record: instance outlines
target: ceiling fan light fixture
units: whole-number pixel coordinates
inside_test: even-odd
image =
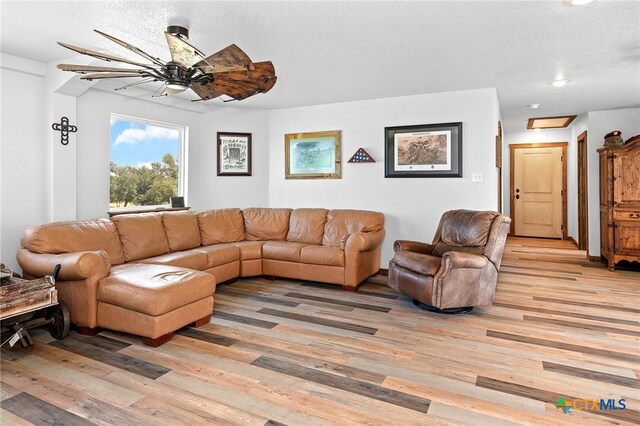
[[[189,89],[190,85],[188,82],[182,81],[167,81],[166,84],[167,88],[174,90],[178,90],[183,91]]]

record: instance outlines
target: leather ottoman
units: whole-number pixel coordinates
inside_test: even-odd
[[[213,295],[216,285],[215,278],[210,274],[180,267],[134,263],[130,263],[113,267],[110,275],[100,280],[97,292],[97,326],[143,336],[143,343],[152,346],[157,346],[171,339],[173,331],[192,323],[198,326],[208,322],[213,311]]]

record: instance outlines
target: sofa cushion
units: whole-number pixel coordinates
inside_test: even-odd
[[[115,216],[112,219],[116,226],[124,249],[124,257],[127,262],[131,261],[165,254],[169,252],[169,246],[162,223],[161,215],[157,213],[142,213],[140,214],[127,214]]]
[[[487,211],[456,210],[446,212],[441,219],[441,240],[446,244],[453,246],[480,247],[485,247],[491,226],[498,213]]]
[[[384,221],[384,215],[378,212],[355,210],[330,210],[327,215],[327,222],[325,225],[322,245],[344,248],[349,235],[358,232],[369,232],[383,229]]]
[[[242,212],[244,218],[245,234],[245,239],[251,241],[285,240],[288,231],[291,209],[261,208],[246,208]]]
[[[344,254],[344,250],[336,247],[313,245],[308,245],[303,247],[300,253],[300,262],[308,264],[338,266],[345,266]]]
[[[170,266],[134,263],[120,266],[113,268],[109,276],[99,281],[96,300],[148,315],[155,316],[161,315],[178,308],[212,295],[215,291],[215,278],[208,273]]]
[[[90,220],[69,222],[57,222],[29,227],[25,232],[22,242],[23,247],[34,253],[48,253],[55,254],[88,251],[104,250],[109,256],[111,265],[117,265],[125,262],[125,257],[122,245],[115,225],[107,219]]]
[[[201,239],[197,216],[192,211],[178,211],[176,212],[165,212],[161,214],[162,222],[169,246],[171,252],[186,250],[197,247],[201,245]]]
[[[293,243],[281,241],[269,241],[264,244],[262,248],[262,254],[264,259],[279,260],[294,262],[300,262],[300,253],[305,244],[299,243]]]
[[[227,209],[223,209],[203,211],[196,214],[200,229],[202,245],[208,245],[241,241],[245,239],[244,219],[241,210],[236,208],[231,208]]]
[[[138,260],[136,263],[143,263],[169,265],[198,270],[204,270],[208,268],[208,259],[206,254],[198,251],[194,250],[190,250],[170,253],[162,255]]]
[[[244,241],[240,242],[232,243],[240,249],[240,260],[247,260],[262,259],[262,247],[265,242],[263,241]]]
[[[194,250],[205,254],[207,258],[207,269],[240,260],[240,249],[234,244],[227,243],[229,244],[219,244],[207,246],[203,246]]]
[[[324,209],[296,209],[291,212],[289,222],[289,229],[286,237],[286,241],[320,245],[322,244],[324,229],[328,210]]]
[[[412,252],[406,251],[396,252],[393,258],[393,262],[397,265],[423,275],[434,276],[440,268],[442,260],[440,257]]]

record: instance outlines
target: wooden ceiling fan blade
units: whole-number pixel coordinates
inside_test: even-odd
[[[271,61],[263,61],[254,63],[255,68],[251,72],[251,76],[253,77],[270,78],[275,76],[275,68]]]
[[[140,77],[144,75],[135,73],[129,73],[131,74],[123,73],[99,73],[97,74],[88,74],[81,77],[81,79],[90,80],[96,79],[119,78],[123,78]]]
[[[262,88],[262,89],[261,93],[265,93],[269,91],[273,88],[276,83],[277,79],[277,76],[273,76],[272,78],[268,79]]]
[[[270,61],[255,63],[255,69],[251,71],[237,72],[237,71],[214,74],[214,81],[218,84],[224,84],[238,87],[244,90],[248,91],[252,89],[257,93],[267,93],[275,84],[277,79],[273,65]]]
[[[162,61],[158,58],[155,58],[135,46],[123,41],[103,32],[94,29],[94,31],[112,41],[139,55],[152,62],[158,65],[162,66],[167,65]]]
[[[187,69],[192,67],[195,64],[201,61],[205,58],[204,54],[194,47],[185,41],[171,33],[165,32],[166,39],[171,53],[172,61]]]
[[[215,80],[207,85],[212,88],[212,89],[223,94],[231,97],[237,100],[242,100],[258,93],[259,93],[258,88],[252,85],[240,85],[233,82]]]
[[[257,81],[267,79],[275,76],[275,69],[270,61],[263,62],[254,63],[254,69],[248,71],[244,69],[240,71],[231,71],[214,73],[214,79],[223,78],[227,80],[242,81]]]
[[[223,94],[218,92],[209,86],[209,84],[205,85],[196,83],[191,86],[191,89],[203,100],[208,100],[216,98]]]
[[[138,72],[140,73],[148,71],[144,69],[122,68],[114,67],[107,67],[84,65],[64,64],[60,64],[56,67],[64,71],[81,72],[79,73],[88,72],[117,72],[134,73]]]
[[[254,66],[247,54],[234,44],[232,44],[227,47],[213,54],[202,61],[195,64],[203,73],[212,74],[219,72],[236,71],[242,71],[248,68],[252,70]]]
[[[143,67],[150,69],[153,69],[150,65],[111,55],[103,53],[61,42],[56,42],[60,45],[68,49],[84,55],[91,56],[97,59],[108,61],[115,61]]]

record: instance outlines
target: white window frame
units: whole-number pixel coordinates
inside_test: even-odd
[[[188,178],[188,159],[189,127],[187,126],[163,122],[154,120],[114,113],[110,113],[110,123],[114,120],[120,120],[139,125],[148,125],[167,128],[178,131],[179,150],[177,162],[178,164],[178,196],[184,197],[185,206],[188,206]],[[155,210],[170,207],[169,201],[168,204],[125,207],[109,208],[109,212],[115,212],[131,210]],[[109,161],[111,161],[111,145],[109,151]],[[108,129],[111,133],[111,124]],[[109,175],[109,186],[111,177]],[[108,140],[111,141],[111,134]]]

